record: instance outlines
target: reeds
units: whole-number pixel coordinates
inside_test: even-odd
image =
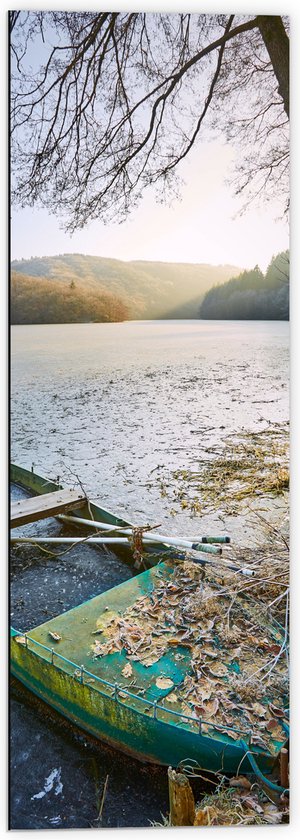
[[[278,424],[260,432],[243,432],[227,437],[221,445],[207,447],[197,469],[178,468],[170,476],[160,473],[159,482],[161,495],[168,498],[176,507],[171,509],[171,513],[176,513],[177,507],[189,510],[194,514],[204,514],[217,511],[232,515],[243,512],[245,500],[249,501],[264,496],[275,498],[286,493],[289,487],[289,424]]]

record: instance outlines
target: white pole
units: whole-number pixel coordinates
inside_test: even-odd
[[[14,537],[11,539],[11,543],[36,544],[75,544],[80,543],[84,544],[107,545],[114,544],[129,545],[128,539],[125,537],[102,537],[104,538],[94,537],[85,538],[79,537],[40,537],[32,538],[19,536],[21,537]],[[201,563],[217,565],[220,565],[247,576],[252,576],[255,574],[253,570],[249,569],[244,569],[233,564],[227,560],[210,558],[208,559],[201,559]]]
[[[97,544],[101,545],[108,544],[118,544],[129,545],[128,539],[125,537],[87,537],[89,538],[81,537],[40,537],[32,538],[19,536],[11,538],[11,543],[15,543],[44,544],[74,544],[78,543]]]
[[[156,532],[145,532],[142,533],[142,538],[143,542],[148,543],[152,542],[161,543],[177,547],[196,550],[211,554],[221,555],[222,549],[210,545],[199,543],[195,541],[162,535]],[[129,528],[116,526],[95,520],[89,520],[78,517],[70,516],[62,514],[57,517],[61,520],[79,524],[100,530],[114,531],[118,531],[123,534],[133,535],[133,529]]]
[[[20,537],[15,537],[11,538],[11,543],[16,543],[21,542],[25,543],[46,544],[61,544],[59,543],[68,544],[82,543],[93,544],[119,544],[130,545],[129,539],[125,537],[105,537],[107,536],[100,537],[38,537],[34,538]],[[164,538],[165,541],[172,546],[187,549],[192,549],[206,552],[208,546],[200,546],[196,549],[192,543],[185,540],[175,540],[168,538]],[[161,540],[153,540],[152,537],[148,537],[142,540],[147,544],[161,542]]]

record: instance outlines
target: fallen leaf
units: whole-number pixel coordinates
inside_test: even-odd
[[[243,788],[249,790],[251,789],[251,782],[244,776],[239,776],[232,779],[230,779],[230,787],[238,787]]]
[[[265,750],[268,750],[268,743],[261,738],[259,734],[253,733],[251,739],[251,743],[252,743],[257,746],[260,747]]]
[[[270,731],[271,738],[275,741],[282,741],[282,742],[286,740],[286,735],[280,725],[276,725],[278,726],[272,728]]]
[[[282,822],[282,813],[278,809],[275,804],[269,802],[263,805],[264,818],[269,824],[274,824]]]
[[[256,702],[252,704],[252,707],[251,712],[252,710],[260,717],[265,717],[267,712],[267,708],[261,704],[257,702]]]
[[[167,640],[168,645],[173,645],[177,646],[182,644],[182,643],[179,638],[175,637],[169,637]]]
[[[270,643],[266,640],[264,640],[264,641],[261,645],[266,652],[273,653],[276,655],[281,652],[281,648],[280,644]]]
[[[55,632],[49,631],[48,633],[51,638],[55,641],[58,642],[60,641],[62,637],[57,633]]]
[[[178,701],[178,697],[177,696],[174,692],[172,692],[165,698],[167,702],[172,703],[174,703]]]
[[[155,654],[156,655],[149,655],[147,658],[146,656],[143,660],[141,657],[135,656],[137,657],[133,656],[130,658],[134,661],[135,660],[139,660],[144,667],[149,667],[157,662],[161,658],[162,654],[161,652],[159,655]]]
[[[221,733],[219,734],[224,734],[228,735],[231,739],[235,740],[239,740],[240,736],[241,737],[239,733],[233,730],[227,729],[223,727],[218,727],[217,725],[213,727]]]
[[[202,703],[205,701],[210,699],[211,698],[212,690],[211,688],[202,688],[201,686],[200,690]]]
[[[205,649],[203,648],[200,652],[208,656],[213,659],[217,659],[219,655],[218,653],[212,650]]]
[[[165,689],[172,688],[174,684],[172,680],[168,678],[160,677],[159,676],[156,680],[156,686],[161,689]]]
[[[256,813],[260,814],[264,814],[264,810],[262,806],[258,803],[257,799],[252,796],[246,795],[243,799],[243,804],[246,804],[248,808],[253,809]]]
[[[217,698],[215,698],[206,702],[205,701],[204,707],[205,715],[210,718],[214,716],[217,712],[219,708],[219,702]]]
[[[209,672],[215,677],[229,676],[228,675],[228,670],[226,666],[222,663],[215,662],[217,663],[212,663],[209,667]]]
[[[101,656],[105,656],[112,653],[118,652],[122,647],[114,640],[110,639],[108,641],[102,644],[97,641],[96,640],[92,647],[92,651],[95,657]]]
[[[269,708],[271,712],[275,717],[284,718],[286,717],[286,713],[284,709],[278,708],[271,703],[269,704]]]
[[[195,704],[194,707],[194,709],[198,717],[198,718],[202,718],[204,716],[205,712],[205,710],[204,706],[200,706]]]
[[[276,729],[278,725],[277,721],[273,718],[266,723],[266,727],[267,731],[272,731]]]
[[[122,670],[122,672],[123,676],[127,678],[131,676],[132,674],[132,667],[130,663],[131,662],[127,662]]]
[[[97,619],[96,624],[98,631],[102,631],[106,629],[115,619],[119,619],[119,614],[114,611],[107,610],[101,615],[99,619]]]
[[[15,636],[15,641],[20,644],[26,645],[26,637],[21,635],[17,636]]]

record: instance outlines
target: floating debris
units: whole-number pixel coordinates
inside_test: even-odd
[[[190,510],[194,514],[202,514],[221,510],[228,515],[235,515],[242,511],[244,499],[255,499],[262,496],[281,496],[289,489],[289,424],[279,423],[260,432],[244,432],[227,437],[223,446],[210,446],[205,451],[205,457],[199,464],[197,470],[184,468],[175,470],[170,476],[159,477],[161,495],[168,498],[183,510]],[[176,511],[173,506],[169,514],[175,515]]]
[[[44,787],[40,792],[31,796],[31,800],[40,799],[44,797],[48,793],[54,789],[55,797],[62,793],[63,787],[61,780],[61,767],[52,770],[49,775],[45,780]]]

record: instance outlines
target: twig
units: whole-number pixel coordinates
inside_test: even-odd
[[[276,598],[270,603],[267,605],[269,610],[276,602],[278,602],[284,598],[289,592],[289,588],[287,588],[286,592],[280,595]]]
[[[289,612],[288,608],[289,600],[287,593],[286,613],[285,626],[285,633],[283,641],[280,650],[273,659],[269,663],[265,663],[247,679],[245,681],[245,685],[255,677],[259,673],[267,668],[270,663],[271,666],[268,671],[262,678],[262,680],[268,678],[276,665],[284,650],[286,650],[286,645],[288,633],[288,618]]]
[[[276,656],[271,667],[267,673],[263,678],[264,679],[268,678],[271,673],[276,665],[278,661],[284,650],[287,650],[286,647],[287,638],[288,634],[288,627],[289,605],[289,596],[287,592],[286,610],[285,627],[285,632],[284,639],[281,646],[279,653]]]
[[[98,817],[98,819],[99,823],[102,819],[102,815],[104,803],[106,795],[107,787],[108,783],[109,775],[107,775],[105,781],[103,789],[100,807]]]

